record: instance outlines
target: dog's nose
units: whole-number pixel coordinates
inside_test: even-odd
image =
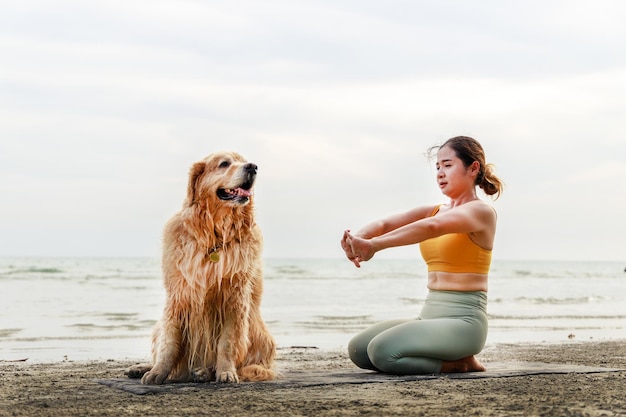
[[[256,164],[252,163],[248,163],[244,165],[244,169],[246,172],[256,174],[258,167]]]

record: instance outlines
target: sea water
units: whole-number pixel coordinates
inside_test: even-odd
[[[158,258],[0,258],[0,360],[28,360],[36,362],[95,359],[148,359],[151,330],[161,314],[165,297]],[[426,268],[420,259],[409,260],[375,259],[357,269],[345,259],[265,259],[264,264],[265,277],[262,310],[263,316],[279,347],[306,346],[324,349],[345,349],[350,338],[357,332],[380,320],[416,317],[426,297]],[[575,340],[626,340],[626,275],[623,264],[617,262],[495,261],[489,277],[489,333],[487,344],[528,342],[557,342]]]

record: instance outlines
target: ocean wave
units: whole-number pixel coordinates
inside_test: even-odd
[[[68,336],[44,336],[22,337],[7,339],[7,341],[14,342],[34,342],[57,341],[72,341],[95,340],[106,340],[129,339],[145,339],[150,337],[150,333],[138,333],[130,335],[122,335],[118,334],[83,336],[74,335]],[[49,347],[44,346],[39,349],[48,349]],[[34,349],[32,346],[30,349]]]
[[[601,302],[607,299],[604,297],[590,296],[583,296],[579,297],[567,297],[563,298],[553,297],[520,297],[514,298],[514,301],[535,304],[559,305],[566,304],[585,304],[595,302]]]
[[[499,297],[489,298],[489,304],[509,304],[512,302],[522,304],[545,305],[575,305],[597,303],[604,303],[608,301],[614,302],[613,298],[605,296],[589,295],[591,296],[567,297],[535,297],[523,296],[511,298]],[[406,298],[406,300],[410,300],[410,298]]]
[[[621,320],[626,319],[626,315],[619,314],[613,315],[608,315],[604,314],[594,315],[566,314],[557,315],[559,314],[531,315],[504,315],[488,314],[489,320],[562,320]]]
[[[105,313],[100,315],[108,320],[113,321],[127,321],[135,319],[138,315],[138,313]]]
[[[296,324],[306,329],[325,330],[347,332],[354,332],[359,331],[365,326],[373,323],[373,318],[369,315],[345,316],[335,316],[314,316],[318,320],[302,321],[297,321]]]
[[[74,324],[66,325],[65,327],[77,329],[78,331],[85,332],[97,331],[101,330],[106,331],[110,331],[123,330],[132,331],[144,329],[147,327],[141,324],[134,324],[126,323],[128,324],[110,325],[106,325],[90,323],[76,323]]]
[[[276,266],[272,268],[272,272],[276,273],[278,275],[305,275],[310,273],[310,271],[299,266],[295,265],[291,265],[287,264],[287,265]]]
[[[9,329],[0,329],[0,338],[7,338],[11,337],[16,334],[24,330],[25,329],[17,328],[11,328]]]
[[[398,299],[404,303],[404,304],[413,305],[422,305],[427,301],[423,298],[411,297],[401,297]]]
[[[14,268],[13,266],[9,266],[7,270],[0,271],[0,277],[5,276],[12,276],[22,274],[26,275],[39,274],[58,274],[66,272],[60,268],[50,267],[34,267],[36,266],[25,268]]]

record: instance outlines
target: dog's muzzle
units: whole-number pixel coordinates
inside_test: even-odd
[[[240,185],[234,188],[222,188],[218,189],[217,194],[218,198],[225,201],[232,201],[241,204],[247,203],[252,195],[252,191],[251,190],[255,182],[258,166],[252,163],[247,163],[242,168],[243,172],[242,176],[244,181]]]

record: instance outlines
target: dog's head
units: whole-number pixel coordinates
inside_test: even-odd
[[[235,207],[244,206],[252,200],[252,189],[255,181],[258,168],[256,164],[248,162],[239,153],[229,152],[220,152],[211,154],[203,160],[194,164],[190,170],[187,197],[185,205],[190,206],[199,202],[220,202]]]

